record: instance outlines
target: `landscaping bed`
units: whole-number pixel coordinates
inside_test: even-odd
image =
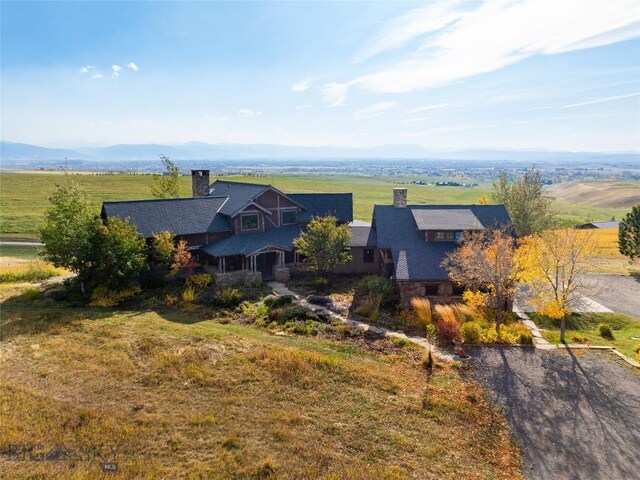
[[[574,313],[567,318],[566,341],[571,343],[610,346],[614,347],[625,355],[640,361],[640,321],[629,316],[617,313],[591,313]],[[560,344],[560,321],[535,313],[528,313],[529,317],[538,326],[543,337],[551,343]],[[606,328],[599,325],[606,325],[610,327],[611,335],[607,335]],[[604,336],[600,333],[604,330]]]

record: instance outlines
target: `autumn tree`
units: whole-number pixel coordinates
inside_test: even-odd
[[[618,240],[620,253],[628,257],[632,261],[634,261],[640,257],[640,205],[637,205],[632,208],[631,212],[627,213],[619,225]]]
[[[165,171],[163,175],[154,174],[153,176],[151,190],[153,197],[158,198],[177,198],[179,195],[179,168],[166,155],[159,155]]]
[[[553,227],[556,223],[555,214],[552,210],[550,200],[544,197],[543,187],[540,172],[536,170],[527,170],[513,183],[509,182],[506,172],[502,172],[497,180],[493,184],[491,196],[493,201],[498,204],[504,204],[508,212],[515,230],[519,236],[527,236]]]
[[[57,184],[53,192],[48,198],[49,204],[44,216],[44,222],[40,232],[40,238],[44,245],[41,255],[44,259],[55,266],[64,268],[76,274],[80,281],[81,288],[84,293],[84,283],[91,266],[91,261],[88,256],[91,246],[90,240],[92,224],[96,213],[90,204],[88,197],[80,185],[74,181],[69,180],[62,184]]]
[[[309,224],[306,231],[302,232],[299,237],[294,240],[294,245],[298,252],[306,257],[314,269],[320,272],[325,273],[332,270],[337,266],[348,262],[352,259],[349,252],[350,234],[350,229],[347,224],[339,225],[335,216],[326,216],[324,217],[314,217]]]
[[[484,289],[489,293],[489,305],[496,313],[496,327],[498,331],[503,320],[503,314],[518,285],[521,271],[516,261],[516,244],[514,238],[506,232],[499,230],[489,230],[477,232],[468,232],[464,236],[460,247],[446,257],[441,265],[447,270],[451,280],[474,290]]]
[[[191,263],[191,255],[187,248],[186,240],[176,241],[174,235],[169,231],[153,234],[151,245],[151,257],[154,267],[169,274],[174,275]]]
[[[596,244],[591,233],[583,230],[563,229],[543,232],[522,240],[517,259],[523,273],[521,278],[530,288],[532,296],[532,304],[538,308],[539,313],[560,320],[560,341],[565,342],[566,319],[581,301],[581,295],[588,289],[581,279],[592,264],[596,249]]]

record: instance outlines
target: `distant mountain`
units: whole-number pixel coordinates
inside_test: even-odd
[[[74,163],[141,161],[155,161],[160,154],[168,155],[172,160],[262,160],[357,159],[421,159],[519,161],[528,162],[571,161],[589,162],[612,161],[637,164],[640,160],[640,153],[610,153],[572,152],[533,150],[509,150],[475,149],[451,151],[436,151],[413,145],[385,145],[363,148],[322,146],[318,147],[266,144],[211,144],[200,142],[192,142],[179,145],[139,144],[124,144],[105,147],[89,147],[70,149],[49,148],[19,143],[0,142],[0,161],[11,164],[26,162],[38,162],[51,163],[63,161]]]

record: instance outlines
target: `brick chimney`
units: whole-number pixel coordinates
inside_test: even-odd
[[[407,188],[393,188],[393,204],[394,208],[405,208],[407,205],[407,197],[408,193]]]
[[[192,196],[196,197],[209,196],[209,182],[210,170],[191,170],[192,174]]]

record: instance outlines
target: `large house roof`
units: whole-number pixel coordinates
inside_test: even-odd
[[[154,234],[167,230],[171,231],[173,235],[183,235],[199,233],[229,232],[233,230],[229,222],[220,212],[227,201],[227,197],[198,197],[192,198],[141,200],[134,201],[104,202],[102,207],[103,215],[110,217],[129,218],[131,222],[137,229],[141,236],[148,238]]]
[[[209,194],[212,197],[228,197],[228,200],[220,211],[225,215],[233,216],[261,195],[266,191],[272,188],[270,185],[260,184],[255,184],[218,180],[210,185]]]
[[[293,246],[293,240],[299,236],[303,228],[300,226],[288,226],[284,227],[267,229],[263,232],[230,236],[224,238],[201,248],[206,253],[213,256],[225,256],[241,254],[247,256],[256,254],[270,247],[281,250],[292,250]]]
[[[427,242],[423,232],[419,229],[414,216],[416,211],[442,210],[457,211],[470,210],[473,215],[484,228],[507,226],[511,224],[509,216],[503,205],[410,205],[405,208],[396,208],[391,205],[375,205],[374,210],[374,224],[378,248],[390,249],[393,257],[395,269],[394,275],[397,280],[429,280],[440,281],[449,279],[447,273],[440,265],[448,253],[458,247],[456,241]],[[447,230],[459,228],[442,228]]]
[[[376,230],[370,226],[350,225],[351,236],[350,243],[350,247],[374,247],[377,245]]]
[[[305,210],[300,212],[297,219],[302,222],[309,222],[313,216],[320,216],[333,215],[341,222],[347,223],[353,221],[353,202],[351,193],[297,193],[293,194],[287,194],[286,196],[303,207]]]
[[[480,230],[485,229],[483,225],[470,209],[454,209],[450,208],[432,209],[422,209],[412,208],[411,211],[416,224],[419,230]]]

